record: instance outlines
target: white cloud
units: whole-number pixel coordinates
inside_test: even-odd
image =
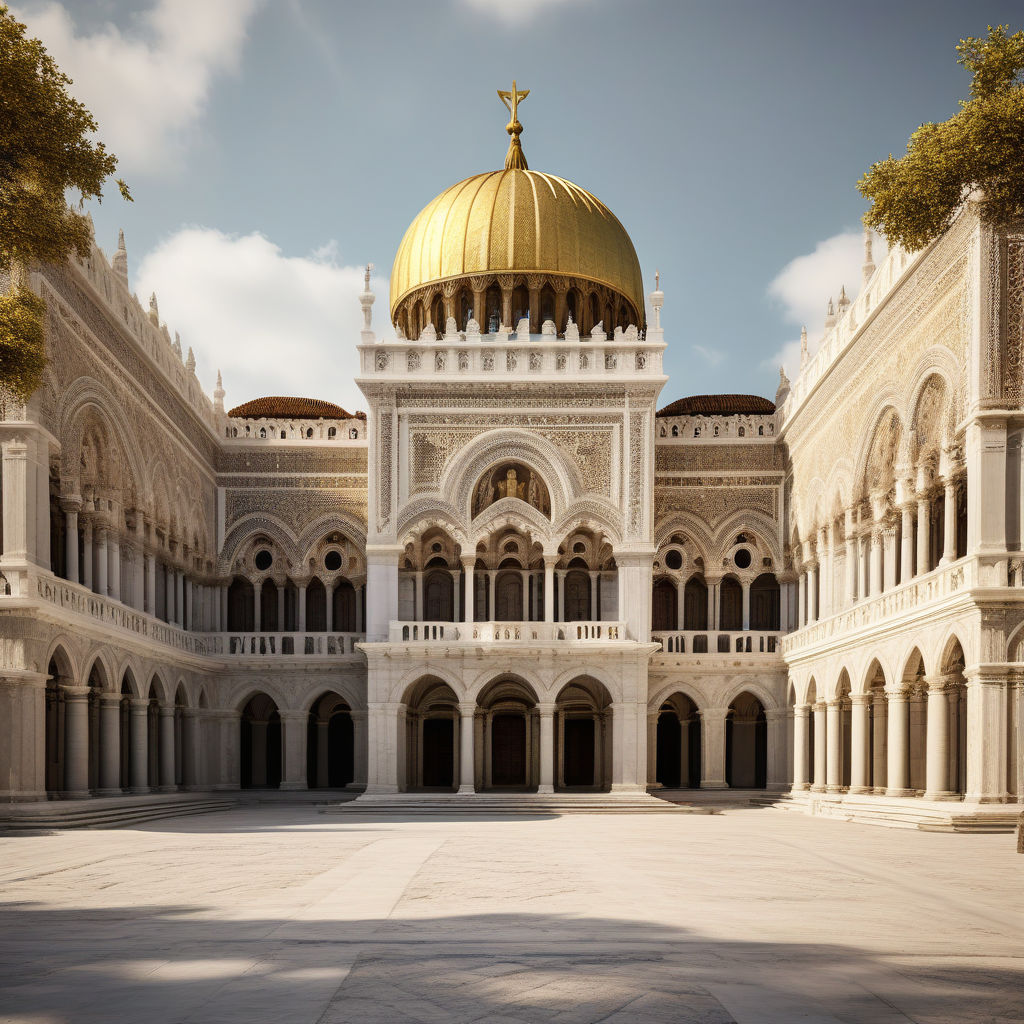
[[[725,352],[721,350],[715,350],[699,344],[692,344],[692,349],[706,361],[710,366],[717,366],[722,362],[725,356]]]
[[[841,288],[845,286],[847,295],[852,301],[860,291],[864,253],[863,231],[849,230],[832,236],[818,243],[813,252],[794,258],[780,271],[768,287],[769,296],[781,304],[786,320],[796,325],[807,327],[811,355],[823,339],[825,314],[828,299],[838,300]],[[800,337],[783,344],[773,356],[765,360],[765,365],[784,366],[791,379],[798,373],[800,360]],[[883,261],[888,251],[885,239],[875,235],[873,239],[873,260],[877,266]]]
[[[56,3],[29,3],[13,8],[13,13],[28,26],[29,34],[40,38],[60,67],[74,81],[69,91],[92,111],[99,125],[98,136],[119,159],[120,169],[127,172],[150,172],[180,166],[188,134],[203,112],[215,75],[237,69],[248,21],[260,0],[157,0],[153,7],[136,17],[131,28],[124,30],[110,22],[81,35],[67,9]]]
[[[157,293],[161,318],[181,334],[183,348],[192,347],[197,360],[197,372],[208,393],[212,391],[217,369],[223,370],[227,408],[252,398],[272,394],[313,397],[334,401],[353,413],[366,405],[353,380],[358,371],[356,349],[363,320],[357,297],[363,287],[363,268],[338,264],[336,243],[330,242],[309,256],[291,257],[258,232],[239,237],[200,227],[188,227],[168,238],[142,260],[136,276],[136,289],[145,306],[152,291]],[[377,320],[386,322],[387,279],[373,278],[372,285],[377,295]]]
[[[578,3],[582,0],[461,0],[464,5],[474,10],[491,16],[498,20],[510,25],[524,25],[543,13],[547,13],[553,8],[566,6],[570,3]]]

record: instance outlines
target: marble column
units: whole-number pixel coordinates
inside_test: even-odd
[[[100,701],[99,743],[99,782],[98,795],[121,795],[120,737],[120,695],[115,693],[102,693]]]
[[[262,581],[257,580],[253,587],[253,630],[258,633],[262,631],[261,618]],[[330,594],[328,591],[328,630],[330,627]]]
[[[89,796],[89,704],[90,686],[62,685],[64,699],[65,771],[64,797],[81,798]]]
[[[359,710],[353,709],[350,714],[353,723],[354,743],[353,768],[353,780],[347,788],[360,789],[365,789],[367,784],[368,754],[367,745],[368,741],[367,714],[366,710]]]
[[[496,621],[497,617],[496,612],[496,578],[497,574],[496,570],[488,570],[487,574],[488,580],[488,617],[490,621]]]
[[[887,781],[886,796],[912,796],[914,791],[909,788],[909,710],[907,693],[901,690],[887,691]]]
[[[742,594],[742,629],[746,631],[750,630],[750,593],[751,583],[749,579],[745,579],[741,582]]]
[[[725,746],[725,726],[729,708],[710,708],[699,711],[702,722],[702,743],[703,767],[701,789],[724,789],[729,787],[726,781]]]
[[[145,598],[146,604],[145,611],[152,616],[156,617],[156,559],[155,554],[149,553],[145,555],[146,561],[146,583]]]
[[[952,480],[947,480],[944,485],[944,518],[943,541],[943,552],[940,564],[948,564],[956,559],[956,486]]]
[[[94,531],[92,518],[86,516],[83,527],[83,554],[81,567],[82,571],[82,584],[89,590],[93,590],[94,548]]]
[[[108,595],[115,601],[121,601],[121,592],[120,535],[118,530],[114,529],[110,533],[108,539]]]
[[[660,715],[659,711],[649,711],[647,717],[647,789],[662,788],[662,783],[657,780],[657,728]]]
[[[870,559],[869,582],[871,596],[876,596],[882,593],[884,585],[883,578],[883,543],[882,530],[879,525],[875,525],[872,529],[870,537]]]
[[[766,789],[778,791],[785,789],[787,770],[787,733],[788,709],[769,709],[765,712],[766,720],[766,762]]]
[[[901,508],[901,542],[900,565],[900,580],[901,584],[908,582],[913,576],[914,542],[913,503],[907,502]]]
[[[870,717],[871,698],[870,694],[859,693],[851,695],[851,772],[849,793],[854,794],[870,793],[869,778]]]
[[[558,560],[557,556],[544,555],[544,621],[550,623],[554,622],[554,567]]]
[[[1008,692],[1009,678],[1005,675],[973,669],[967,672],[966,775],[966,801],[980,803],[1004,803],[1008,800],[1007,783],[1007,764],[1008,760],[1007,739]]]
[[[917,509],[917,574],[920,575],[930,571],[929,555],[930,551],[930,521],[931,511],[929,498],[925,495],[918,498]]]
[[[305,632],[307,628],[307,582],[303,581],[297,586],[298,600],[298,620],[297,627],[299,632]]]
[[[954,796],[949,784],[949,707],[945,677],[928,680],[927,702],[925,799],[948,799]]]
[[[812,791],[819,792],[825,792],[827,775],[827,705],[823,702],[818,702],[813,706],[814,724],[813,779],[811,787]]]
[[[590,617],[592,621],[598,620],[599,584],[599,572],[595,571],[590,571],[591,596]]]
[[[887,703],[883,692],[875,690],[872,694],[871,706],[872,750],[871,776],[872,792],[877,795],[885,794],[887,786],[887,744],[886,740],[887,720]]]
[[[292,711],[280,711],[282,744],[282,776],[280,784],[280,790],[304,790],[308,789],[307,774],[307,754],[308,712],[290,710]]]
[[[551,794],[554,790],[554,738],[553,717],[556,706],[552,703],[538,703],[537,708],[540,720],[540,777],[537,793],[542,794]]]
[[[174,719],[175,709],[173,705],[161,705],[159,709],[159,729],[160,733],[159,754],[160,791],[165,792],[172,792],[176,790],[175,738],[175,723]]]
[[[149,779],[148,723],[149,699],[132,697],[130,701],[131,712],[130,717],[131,790],[135,794],[142,794],[150,792]]]
[[[475,622],[475,557],[462,560],[465,584],[464,618],[467,623]]]
[[[809,739],[808,720],[811,709],[809,705],[804,704],[795,706],[793,710],[793,743],[794,749],[793,791],[804,791],[810,788],[809,779]]]
[[[857,573],[856,569],[857,551],[857,545],[854,533],[854,518],[852,510],[848,509],[844,515],[845,537],[845,546],[844,589],[845,593],[844,603],[847,608],[857,601]]]
[[[827,750],[826,781],[826,788],[828,793],[837,793],[841,791],[842,785],[842,741],[841,718],[842,703],[840,699],[834,699],[827,702],[826,708]]]
[[[558,594],[558,621],[566,622],[565,605],[565,572],[561,570],[557,572]]]
[[[65,529],[66,571],[68,580],[73,583],[78,584],[80,580],[79,563],[78,514],[81,507],[81,500],[77,498],[66,497],[61,499],[60,504],[65,520]]]
[[[475,749],[474,740],[476,703],[460,703],[459,708],[459,779],[458,794],[475,794]]]
[[[95,562],[94,573],[94,590],[98,595],[106,597],[108,593],[108,574],[107,529],[103,526],[97,526],[94,531],[94,558]]]

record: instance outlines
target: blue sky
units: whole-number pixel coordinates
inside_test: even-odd
[[[109,255],[124,227],[132,282],[145,305],[155,289],[162,318],[195,350],[200,378],[207,390],[222,367],[230,404],[265,393],[303,393],[360,407],[353,379],[361,264],[374,262],[378,331],[386,329],[387,277],[400,237],[419,209],[450,183],[503,164],[507,114],[494,93],[515,79],[532,93],[522,105],[523,146],[531,167],[571,179],[599,196],[628,228],[650,291],[656,267],[662,272],[669,381],[662,401],[693,393],[736,391],[774,395],[781,357],[791,362],[802,322],[817,340],[828,295],[857,289],[861,259],[859,177],[873,160],[901,152],[917,124],[950,116],[970,79],[954,60],[957,39],[997,23],[1024,24],[1018,2],[880,2],[581,0],[369,0],[353,3],[306,0],[151,0],[147,2],[16,0],[14,8],[76,82],[71,90],[91,108],[137,199],[129,206],[114,194],[92,209],[99,242]]]

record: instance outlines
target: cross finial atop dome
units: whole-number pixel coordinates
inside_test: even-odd
[[[528,170],[528,165],[521,146],[519,137],[523,130],[523,125],[519,122],[517,114],[518,102],[526,98],[531,90],[517,90],[517,82],[513,79],[513,89],[509,91],[498,90],[497,94],[511,114],[510,120],[505,129],[510,136],[510,143],[505,162],[505,170],[513,169]]]

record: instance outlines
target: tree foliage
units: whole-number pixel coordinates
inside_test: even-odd
[[[45,304],[43,299],[27,289],[18,289],[11,294],[0,297],[0,381],[21,402],[26,402],[42,382],[43,371],[46,363],[44,343],[44,326]]]
[[[67,192],[77,193],[81,200],[102,197],[102,185],[116,169],[116,158],[91,136],[98,129],[92,114],[66,91],[72,80],[62,73],[39,40],[25,37],[26,28],[0,2],[0,273],[11,277],[15,287],[0,307],[0,381],[24,401],[38,385],[44,363],[42,323],[45,306],[23,287],[24,268],[35,262],[63,263],[73,251],[84,257],[89,252],[90,230],[86,216],[66,203]],[[120,179],[116,182],[124,199],[131,199],[127,186]]]
[[[875,162],[858,183],[858,189],[872,203],[863,220],[910,252],[921,248],[943,233],[971,193],[979,189],[982,215],[997,227],[1011,227],[1024,217],[1024,32],[1007,35],[1007,26],[990,27],[986,38],[968,37],[957,45],[958,63],[973,73],[969,99],[960,102],[960,110],[945,122],[922,124],[909,139],[906,156]]]

